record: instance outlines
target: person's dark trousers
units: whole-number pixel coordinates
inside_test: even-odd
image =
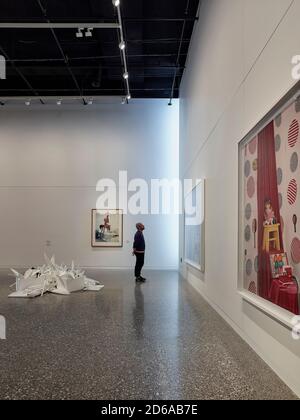
[[[136,257],[135,275],[136,278],[139,278],[141,276],[141,272],[144,265],[144,261],[145,255],[144,253],[135,253]]]

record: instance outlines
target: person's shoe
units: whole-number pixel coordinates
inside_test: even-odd
[[[141,276],[140,278],[142,282],[146,282],[147,279]]]
[[[137,277],[136,280],[137,283],[143,283],[147,280],[145,279],[144,278],[140,276],[141,277]]]

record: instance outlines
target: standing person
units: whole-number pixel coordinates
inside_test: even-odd
[[[136,257],[135,275],[136,281],[137,282],[145,282],[146,280],[145,278],[141,276],[141,272],[144,265],[145,251],[145,241],[143,233],[144,229],[145,231],[145,226],[141,223],[137,223],[136,227],[137,231],[134,238],[133,249],[133,255],[137,256]]]
[[[110,232],[110,228],[111,228],[109,215],[108,212],[104,219],[104,232],[105,234],[105,229],[109,232]]]

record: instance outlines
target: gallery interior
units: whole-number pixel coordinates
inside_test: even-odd
[[[0,400],[298,400],[300,393],[300,0],[50,0],[0,1]]]

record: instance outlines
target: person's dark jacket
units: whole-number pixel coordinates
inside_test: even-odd
[[[143,232],[139,231],[137,231],[135,235],[134,240],[133,249],[134,249],[139,252],[144,252],[145,250],[145,241],[144,237]]]

